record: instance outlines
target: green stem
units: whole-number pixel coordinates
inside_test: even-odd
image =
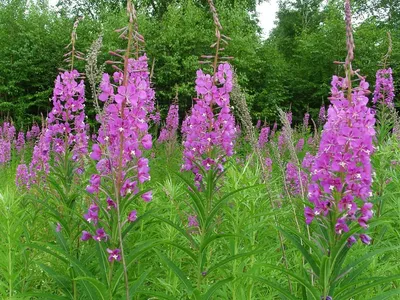
[[[113,260],[111,263],[111,265],[109,269],[108,279],[109,291],[109,299],[112,300],[113,296],[112,298],[112,290],[111,286],[112,278],[112,274],[114,262]]]
[[[10,300],[12,297],[12,288],[13,290],[12,281],[12,256],[11,237],[10,239],[11,232],[10,215],[7,216],[7,221],[8,235],[7,233],[8,239],[8,261],[9,285],[9,294]]]

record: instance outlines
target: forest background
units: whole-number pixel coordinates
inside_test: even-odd
[[[270,124],[275,121],[277,107],[293,111],[294,122],[300,122],[306,110],[316,119],[321,104],[326,104],[332,74],[343,74],[342,65],[333,63],[346,56],[345,26],[343,12],[343,0],[280,0],[274,29],[264,39],[256,11],[258,0],[217,0],[216,4],[225,33],[232,41],[224,52],[233,58],[232,63],[238,75],[238,79],[247,96],[247,100],[254,121],[260,119]],[[78,29],[77,49],[86,53],[94,40],[103,34],[103,45],[98,61],[108,72],[110,67],[104,64],[110,57],[107,49],[117,49],[120,42],[113,29],[121,27],[125,19],[124,0],[59,0],[56,6],[50,6],[48,0],[0,0],[0,119],[12,119],[18,129],[26,129],[34,121],[40,123],[41,115],[46,115],[52,105],[49,100],[59,68],[67,67],[63,61],[64,48],[69,42],[72,25],[78,16],[85,16]],[[146,40],[146,49],[153,72],[152,81],[156,91],[156,100],[159,109],[164,117],[169,105],[178,93],[180,112],[182,116],[191,108],[194,91],[194,80],[199,64],[199,54],[207,54],[214,39],[212,20],[206,0],[185,0],[165,1],[141,0],[136,2],[141,32]],[[387,33],[390,32],[393,42],[389,65],[393,68],[394,78],[399,78],[400,46],[400,0],[353,0],[356,58],[353,65],[364,73],[370,83],[374,83],[376,70],[381,67],[383,57],[388,51],[389,41]],[[87,112],[93,124],[95,114],[88,91]],[[78,71],[84,72],[86,63],[82,61],[77,64]],[[395,88],[399,90],[399,82],[395,81]]]

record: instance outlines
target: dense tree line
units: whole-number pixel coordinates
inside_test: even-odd
[[[276,117],[276,107],[291,108],[297,121],[307,109],[314,117],[322,102],[326,103],[332,73],[343,74],[341,66],[332,62],[344,60],[345,54],[345,26],[343,20],[343,1],[333,0],[328,2],[321,0],[280,0],[276,26],[267,39],[262,39],[255,10],[257,0],[221,0],[216,2],[225,34],[232,39],[225,51],[227,55],[235,57],[232,63],[237,72],[240,83],[246,94],[254,119],[260,118],[272,122]],[[40,122],[41,115],[47,114],[55,76],[60,68],[67,67],[63,61],[64,48],[68,43],[73,23],[77,16],[85,16],[77,31],[78,37],[77,48],[84,53],[99,35],[103,33],[103,45],[99,59],[100,64],[110,59],[109,50],[117,49],[120,42],[113,28],[122,27],[126,18],[122,0],[107,1],[101,0],[60,1],[55,9],[49,9],[47,1],[0,0],[0,118],[11,117],[18,127],[25,127],[34,120]],[[153,82],[157,93],[157,102],[161,111],[164,111],[178,92],[182,115],[190,108],[194,94],[193,84],[200,55],[209,54],[214,34],[212,19],[206,0],[189,0],[163,1],[142,0],[137,2],[140,30],[146,40],[146,52],[154,68]],[[394,0],[358,0],[353,3],[356,18],[355,35],[356,51],[354,65],[368,75],[368,81],[373,85],[376,72],[388,48],[387,32],[391,32],[393,48],[389,61],[396,79],[398,73],[400,37],[400,4]],[[78,69],[84,72],[84,62],[79,62]],[[89,107],[91,94],[88,88]]]

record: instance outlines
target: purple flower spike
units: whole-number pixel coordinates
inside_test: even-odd
[[[161,130],[160,135],[158,139],[159,144],[160,143],[173,140],[176,136],[176,134],[179,124],[179,106],[176,104],[172,104],[169,109],[168,114],[166,120],[166,126]]]
[[[263,127],[261,130],[259,138],[258,145],[261,148],[263,148],[268,141],[269,134],[270,132],[270,128],[268,127]]]
[[[191,114],[187,116],[182,125],[182,131],[184,139],[184,149],[183,153],[184,159],[182,170],[192,171],[195,175],[200,172],[198,165],[206,162],[205,168],[211,168],[211,163],[206,159],[213,159],[215,163],[214,168],[223,162],[224,157],[233,155],[234,142],[236,137],[236,130],[235,121],[229,103],[232,86],[232,71],[229,64],[225,63],[219,65],[217,71],[214,75],[206,74],[201,70],[197,71],[196,87],[197,95],[194,106],[192,107]],[[200,186],[200,182],[195,182],[196,186]]]
[[[89,209],[84,218],[94,224],[107,222],[108,218],[103,218],[104,214],[108,216],[114,215],[117,209],[126,207],[122,204],[140,192],[142,183],[150,180],[150,173],[149,162],[145,155],[146,150],[150,150],[153,145],[152,136],[148,133],[150,118],[159,123],[159,113],[155,112],[155,93],[151,86],[146,54],[135,59],[129,58],[126,62],[124,70],[117,71],[113,75],[103,74],[100,89],[99,100],[105,103],[102,113],[96,116],[96,120],[101,124],[94,142],[90,156],[96,163],[96,173],[91,176],[87,191],[97,197],[96,204],[104,206],[100,209]],[[107,236],[101,227],[93,238],[98,241],[107,240]],[[133,222],[136,218],[136,212],[128,215],[128,221]],[[142,196],[145,201],[151,201],[151,193],[146,193]],[[109,195],[114,195],[115,199],[111,199]],[[122,210],[121,214],[128,214]],[[108,190],[112,186],[112,191]],[[104,190],[100,188],[104,186]]]
[[[372,216],[372,204],[366,201],[371,196],[372,174],[371,155],[374,150],[372,142],[375,134],[375,116],[372,110],[368,106],[368,84],[362,76],[358,86],[353,87],[350,97],[346,95],[348,87],[347,80],[333,75],[330,101],[331,105],[328,110],[326,123],[322,132],[319,149],[311,168],[311,182],[308,187],[308,197],[315,211],[320,211],[325,217],[334,206],[342,213],[342,217],[336,221],[335,230],[338,235],[348,231],[351,222],[357,221],[361,227],[367,228],[367,222]]]
[[[96,204],[92,204],[89,208],[87,213],[84,216],[85,220],[89,223],[96,225],[98,222],[98,216],[99,208]]]
[[[379,103],[389,107],[393,107],[394,103],[393,102],[395,94],[394,93],[394,87],[392,73],[392,68],[386,69],[381,69],[377,71],[376,76],[376,84],[373,97],[373,104]]]
[[[27,167],[25,164],[22,164],[18,165],[16,173],[16,186],[20,189],[25,188],[29,190],[30,186],[29,181],[29,172]]]

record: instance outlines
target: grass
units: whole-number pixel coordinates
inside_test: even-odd
[[[209,244],[204,252],[203,270],[196,267],[197,251],[190,241],[201,244],[201,238],[195,229],[187,227],[187,216],[195,214],[185,179],[192,181],[190,173],[178,177],[181,161],[181,151],[175,151],[167,158],[162,144],[155,148],[155,158],[151,161],[152,179],[147,187],[153,190],[153,201],[148,204],[138,200],[135,204],[140,217],[127,235],[125,243],[129,265],[128,270],[133,299],[313,299],[312,293],[304,288],[304,282],[298,278],[310,278],[310,266],[290,239],[280,234],[279,227],[296,229],[294,218],[299,218],[302,233],[306,232],[303,214],[303,199],[294,197],[292,205],[284,191],[282,172],[278,165],[274,164],[273,172],[266,183],[262,183],[262,170],[257,160],[238,155],[227,162],[227,169],[219,188],[218,196],[246,187],[254,186],[238,192],[230,197],[215,216],[212,231],[218,237]],[[20,159],[15,155],[10,165],[0,166],[0,294],[3,299],[102,299],[124,299],[123,282],[119,277],[120,267],[116,262],[112,270],[115,274],[110,281],[108,277],[109,264],[105,256],[94,242],[84,243],[79,240],[79,234],[86,226],[82,218],[90,200],[84,189],[93,168],[89,162],[86,167],[86,171],[73,186],[73,191],[64,197],[75,197],[73,208],[60,199],[60,194],[50,185],[24,193],[16,189],[14,182],[16,163]],[[355,274],[341,274],[345,280],[336,288],[340,293],[336,299],[399,299],[399,270],[400,212],[400,153],[397,140],[392,138],[380,146],[373,159],[376,173],[373,202],[380,207],[378,224],[369,230],[374,244],[367,246],[358,243],[350,249],[345,264],[356,263],[362,256],[378,252],[371,259],[362,261]],[[307,151],[316,151],[310,145],[298,155],[301,159]],[[58,234],[55,230],[56,222],[62,222],[63,228]],[[313,223],[310,227],[314,243],[317,231]],[[360,282],[344,289],[353,278]],[[282,160],[287,162],[289,154],[283,153]],[[365,287],[360,292],[356,292],[358,287]]]

